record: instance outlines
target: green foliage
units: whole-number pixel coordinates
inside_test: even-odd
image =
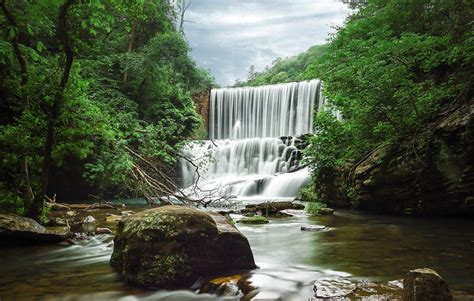
[[[302,187],[299,191],[298,199],[301,201],[306,202],[314,202],[317,198],[316,194],[314,190],[314,186],[312,185],[309,185]]]
[[[320,215],[321,210],[327,208],[326,204],[319,202],[315,201],[311,201],[313,202],[310,202],[306,209],[306,210],[309,214],[313,216],[317,216]]]
[[[392,141],[396,138],[411,132],[450,101],[460,100],[467,101],[471,90],[472,72],[467,66],[472,63],[472,38],[473,32],[472,11],[465,2],[445,1],[432,2],[428,0],[416,1],[408,4],[403,1],[388,1],[375,0],[360,9],[348,19],[347,24],[331,40],[326,53],[314,61],[305,71],[303,78],[321,78],[325,83],[325,92],[335,106],[344,116],[347,129],[351,132],[352,147],[348,147],[345,140],[335,143],[346,149],[348,153],[335,156],[342,159],[350,158],[364,153],[382,143]]]
[[[8,188],[4,183],[0,183],[0,213],[12,213],[21,215],[24,214],[24,206],[23,199],[19,196],[17,194],[13,193],[11,189]]]
[[[0,12],[0,93],[1,101],[0,134],[0,178],[2,202],[9,203],[1,206],[2,210],[17,211],[28,206],[25,193],[28,183],[24,170],[24,162],[28,166],[30,185],[36,197],[40,197],[43,161],[48,120],[54,120],[53,169],[59,171],[75,166],[102,196],[110,190],[130,196],[137,187],[131,182],[131,172],[138,157],[131,155],[130,150],[143,155],[160,168],[168,167],[176,160],[175,155],[186,139],[192,136],[201,123],[191,98],[191,94],[213,85],[213,80],[207,71],[199,69],[189,55],[189,47],[183,36],[174,29],[175,20],[174,9],[168,1],[78,1],[73,2],[66,16],[66,27],[73,53],[74,61],[65,92],[59,87],[65,64],[62,42],[58,34],[58,17],[60,8],[65,2],[61,0],[37,1],[7,1],[7,8],[16,21],[16,27]],[[14,49],[16,36],[26,68],[26,74],[22,71],[18,54]],[[53,106],[58,97],[62,98],[57,114],[53,114]],[[55,179],[60,182],[66,179]]]
[[[247,217],[237,221],[238,223],[251,224],[264,224],[269,223],[269,221],[266,217],[259,215],[253,215],[255,216]]]
[[[255,72],[254,66],[251,66],[246,82],[239,82],[235,84],[238,86],[256,86],[290,82],[297,81],[302,79],[304,70],[315,60],[324,54],[327,50],[327,45],[317,45],[312,47],[305,52],[293,57],[285,58],[279,58],[273,61],[272,65],[261,72]]]

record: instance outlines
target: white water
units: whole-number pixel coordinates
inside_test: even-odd
[[[254,87],[212,89],[210,96],[209,131],[209,139],[225,139],[229,138],[236,139],[263,137],[295,136],[312,132],[314,101],[321,109],[324,99],[320,92],[322,83],[318,80],[309,81]]]
[[[181,166],[184,187],[188,187],[187,192],[191,198],[214,198],[222,196],[256,200],[290,198],[295,197],[302,186],[310,180],[307,168],[299,169],[301,154],[297,147],[301,140],[289,137],[312,132],[313,112],[315,108],[321,110],[324,105],[324,98],[321,94],[321,82],[317,80],[303,82],[257,87],[212,89],[210,98],[209,131],[210,140],[196,142],[188,146],[184,151],[186,156],[193,159],[193,164],[183,160]],[[196,166],[200,167],[196,174]]]

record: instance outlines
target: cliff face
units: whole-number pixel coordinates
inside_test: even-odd
[[[439,215],[474,216],[474,101],[445,113],[418,131],[416,135],[407,137],[397,143],[379,148],[363,160],[353,169],[350,179],[354,194],[354,207],[358,209],[387,213],[404,214]]]
[[[203,118],[203,122],[206,129],[207,129],[208,125],[209,105],[210,89],[194,94],[192,97],[196,107],[196,112]]]

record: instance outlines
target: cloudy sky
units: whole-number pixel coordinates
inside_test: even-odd
[[[329,33],[334,31],[331,27],[342,24],[349,11],[346,5],[337,0],[191,0],[191,4],[186,13],[186,20],[190,21],[185,26],[186,36],[192,48],[192,55],[200,66],[211,70],[219,85],[224,86],[233,84],[236,79],[245,79],[250,66],[254,65],[258,72],[278,57],[286,57],[295,55],[307,49],[313,45],[324,43]]]

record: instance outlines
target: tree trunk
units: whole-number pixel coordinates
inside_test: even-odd
[[[44,205],[44,197],[47,193],[49,181],[50,171],[53,162],[52,155],[52,151],[55,143],[56,125],[57,121],[60,116],[61,107],[64,101],[64,96],[73,62],[73,52],[70,43],[69,36],[67,30],[67,13],[71,6],[74,4],[75,0],[68,0],[59,8],[58,25],[58,35],[66,58],[62,76],[58,91],[54,99],[50,112],[48,112],[47,121],[47,130],[43,156],[41,186],[41,194],[36,197],[27,215],[37,220],[41,214],[42,209]]]
[[[131,31],[129,38],[128,45],[127,53],[131,53],[133,49],[133,45],[136,29],[136,24],[135,22],[132,26]],[[128,79],[128,74],[126,71],[124,74],[123,80],[125,83]]]

